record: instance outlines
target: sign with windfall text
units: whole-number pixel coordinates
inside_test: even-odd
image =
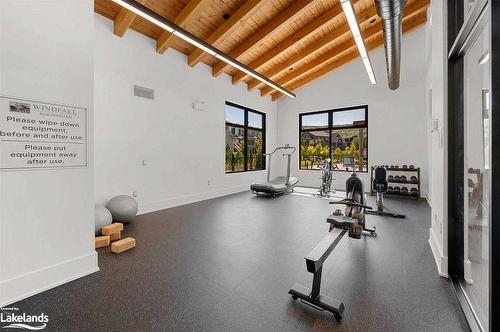
[[[0,170],[14,169],[45,168],[80,167],[87,167],[87,116],[85,108],[40,102],[0,96]]]

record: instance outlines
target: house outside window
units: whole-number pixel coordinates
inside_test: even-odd
[[[249,171],[264,170],[266,161],[264,156],[265,152],[265,129],[266,119],[264,113],[242,106],[230,102],[226,102],[225,107],[225,122],[226,126],[225,135],[225,173],[233,173]]]
[[[299,169],[304,170],[319,170],[319,167],[325,159],[331,159],[330,166],[332,170],[352,172],[354,170],[360,172],[367,172],[368,168],[368,105],[308,113],[303,113],[299,115],[299,134],[300,140],[299,161]]]

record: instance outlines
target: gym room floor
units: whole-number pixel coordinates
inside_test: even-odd
[[[89,331],[336,331],[464,331],[468,328],[449,281],[439,277],[427,239],[430,225],[430,210],[425,201],[386,199],[386,207],[407,214],[407,219],[397,219],[368,215],[367,224],[377,226],[378,237],[365,237],[360,240],[344,238],[325,263],[321,290],[323,294],[342,300],[346,306],[344,318],[339,325],[330,313],[317,311],[291,298],[287,293],[295,281],[310,288],[312,276],[306,271],[304,257],[327,232],[328,226],[324,220],[331,211],[331,206],[324,200],[292,194],[274,199],[258,198],[246,192],[143,215],[127,228],[127,234],[137,238],[137,248],[119,255],[112,255],[107,248],[98,251],[101,271],[14,304],[26,313],[46,312],[50,318],[50,326],[59,331],[82,331],[82,325]]]

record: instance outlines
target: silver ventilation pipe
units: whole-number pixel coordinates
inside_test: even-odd
[[[402,19],[403,10],[406,5],[406,0],[375,0],[378,15],[383,21],[384,38],[386,59],[388,79],[388,85],[391,90],[396,90],[400,84],[400,73],[401,51]]]

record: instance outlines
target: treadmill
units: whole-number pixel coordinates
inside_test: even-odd
[[[268,153],[264,154],[268,160],[267,182],[263,183],[256,183],[252,184],[250,188],[254,194],[259,195],[259,194],[263,195],[276,197],[277,195],[286,194],[292,191],[294,187],[298,182],[298,178],[290,177],[290,173],[291,155],[296,152],[296,148],[287,144],[276,148],[272,153]],[[279,176],[271,180],[270,178],[271,174],[271,164],[272,156],[280,150],[284,150],[282,156],[287,157],[287,165],[286,176]]]

